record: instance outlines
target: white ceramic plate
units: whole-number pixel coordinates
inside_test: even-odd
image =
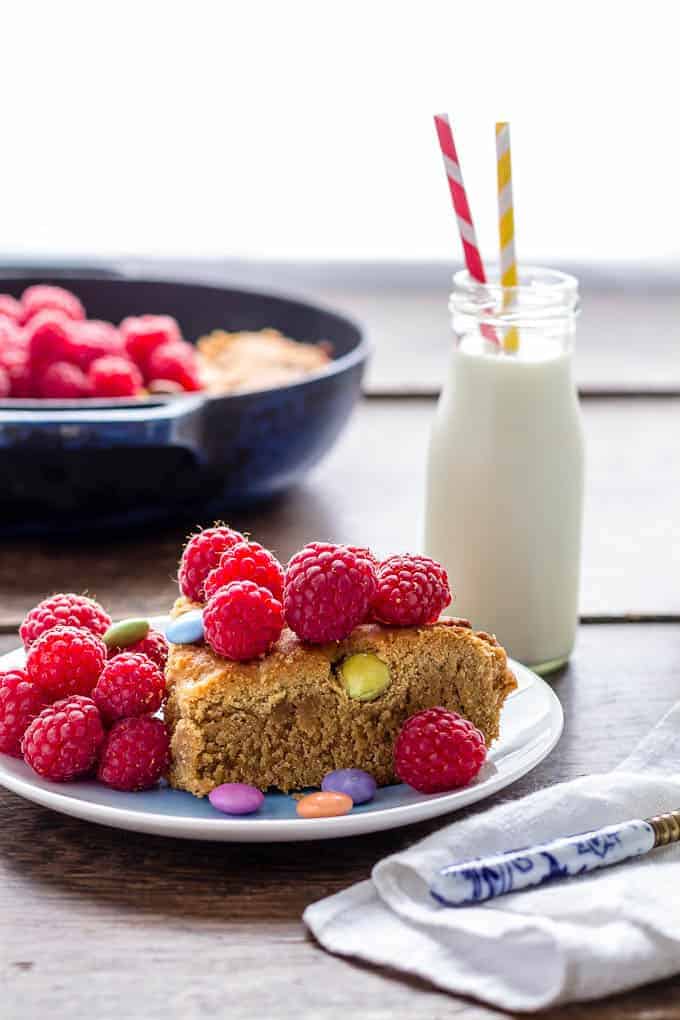
[[[500,735],[477,779],[467,787],[453,793],[424,795],[403,784],[382,788],[371,803],[356,807],[346,816],[322,819],[300,819],[296,814],[296,800],[281,793],[268,793],[258,814],[237,818],[218,813],[207,800],[165,787],[141,793],[121,793],[91,781],[60,785],[43,780],[21,761],[0,753],[0,784],[23,798],[67,815],[121,829],[181,838],[233,842],[277,842],[337,838],[395,828],[452,812],[464,806],[485,799],[529,772],[551,752],[563,729],[563,712],[557,697],[545,681],[520,664],[511,662],[519,687],[507,700],[502,715]],[[25,658],[22,648],[0,658],[0,671],[21,666]],[[152,622],[161,630],[168,618],[158,618]]]

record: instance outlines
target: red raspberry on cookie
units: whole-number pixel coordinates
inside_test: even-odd
[[[376,573],[374,565],[363,550],[356,552],[344,546],[316,542],[309,544],[291,558],[286,571],[284,589],[284,610],[287,624],[302,640],[315,643],[340,640],[348,636],[356,626],[366,620],[376,588]]]
[[[217,526],[200,531],[190,538],[183,552],[179,567],[178,578],[179,586],[183,595],[193,601],[204,601],[204,583],[211,570],[218,566],[222,554],[230,547],[246,540],[242,534],[226,526]]]
[[[281,633],[284,621],[282,605],[268,589],[259,586],[251,580],[233,582],[217,590],[207,603],[203,612],[203,622],[206,641],[216,653],[232,660],[241,661],[255,658],[268,652]]]
[[[426,556],[412,555],[402,555],[388,558],[379,566],[376,591],[372,603],[374,617],[384,623],[396,626],[417,626],[434,622],[452,599],[446,571],[440,564]]]
[[[273,554],[258,543],[251,541],[243,541],[232,546],[222,553],[218,566],[210,572],[205,582],[204,589],[206,598],[210,598],[218,589],[238,580],[249,580],[269,590],[278,600],[282,602],[284,574],[282,566]]]

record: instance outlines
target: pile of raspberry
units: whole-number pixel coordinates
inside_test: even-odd
[[[436,621],[452,599],[445,568],[424,555],[397,555],[380,562],[367,548],[316,542],[306,545],[290,559],[285,570],[273,553],[226,526],[214,526],[191,536],[180,561],[178,578],[181,591],[191,602],[204,603],[203,624],[205,639],[215,652],[232,660],[248,660],[268,653],[286,624],[303,641],[314,644],[344,640],[358,624],[373,620],[399,627],[420,626]]]
[[[175,393],[202,389],[194,346],[183,339],[178,323],[171,316],[150,314],[125,318],[118,326],[106,321],[86,318],[85,309],[76,295],[61,287],[41,284],[28,287],[19,299],[0,293],[0,398],[36,398],[65,399],[130,397],[146,393]]]
[[[164,637],[141,620],[143,636],[122,647],[116,640],[122,625],[115,626],[101,605],[86,596],[59,593],[44,600],[28,613],[19,631],[26,651],[25,668],[0,672],[0,752],[22,758],[43,779],[62,782],[95,777],[116,790],[131,791],[153,788],[168,769],[169,739],[165,724],[156,715],[166,695],[164,671],[168,648]]]
[[[315,644],[344,640],[360,623],[372,621],[399,627],[421,626],[435,622],[452,599],[446,569],[425,555],[396,555],[380,561],[367,548],[316,542],[306,545],[283,567],[273,553],[226,526],[213,526],[190,537],[179,564],[178,582],[182,593],[191,602],[203,604],[204,639],[217,654],[233,660],[248,660],[268,653],[286,625],[304,642]],[[397,777],[423,793],[444,792],[467,785],[478,773],[487,757],[484,736],[471,722],[448,710],[437,707],[414,714],[405,721],[393,749]]]

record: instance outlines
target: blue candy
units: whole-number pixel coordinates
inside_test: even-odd
[[[167,640],[175,644],[189,644],[202,641],[204,637],[203,616],[202,610],[198,609],[190,611],[171,621],[165,632]]]
[[[376,791],[376,783],[373,777],[364,770],[349,768],[336,770],[327,774],[322,781],[322,790],[328,792],[344,793],[350,796],[356,805],[368,802],[373,799]]]

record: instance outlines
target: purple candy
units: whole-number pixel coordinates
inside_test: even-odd
[[[259,789],[248,784],[236,783],[227,783],[217,787],[210,792],[209,799],[211,805],[219,811],[232,815],[242,815],[254,813],[260,808],[264,800],[264,795]]]
[[[322,781],[322,790],[326,792],[335,792],[348,794],[356,805],[372,801],[376,791],[376,783],[373,777],[367,772],[360,769],[348,768],[333,771],[327,774]]]

